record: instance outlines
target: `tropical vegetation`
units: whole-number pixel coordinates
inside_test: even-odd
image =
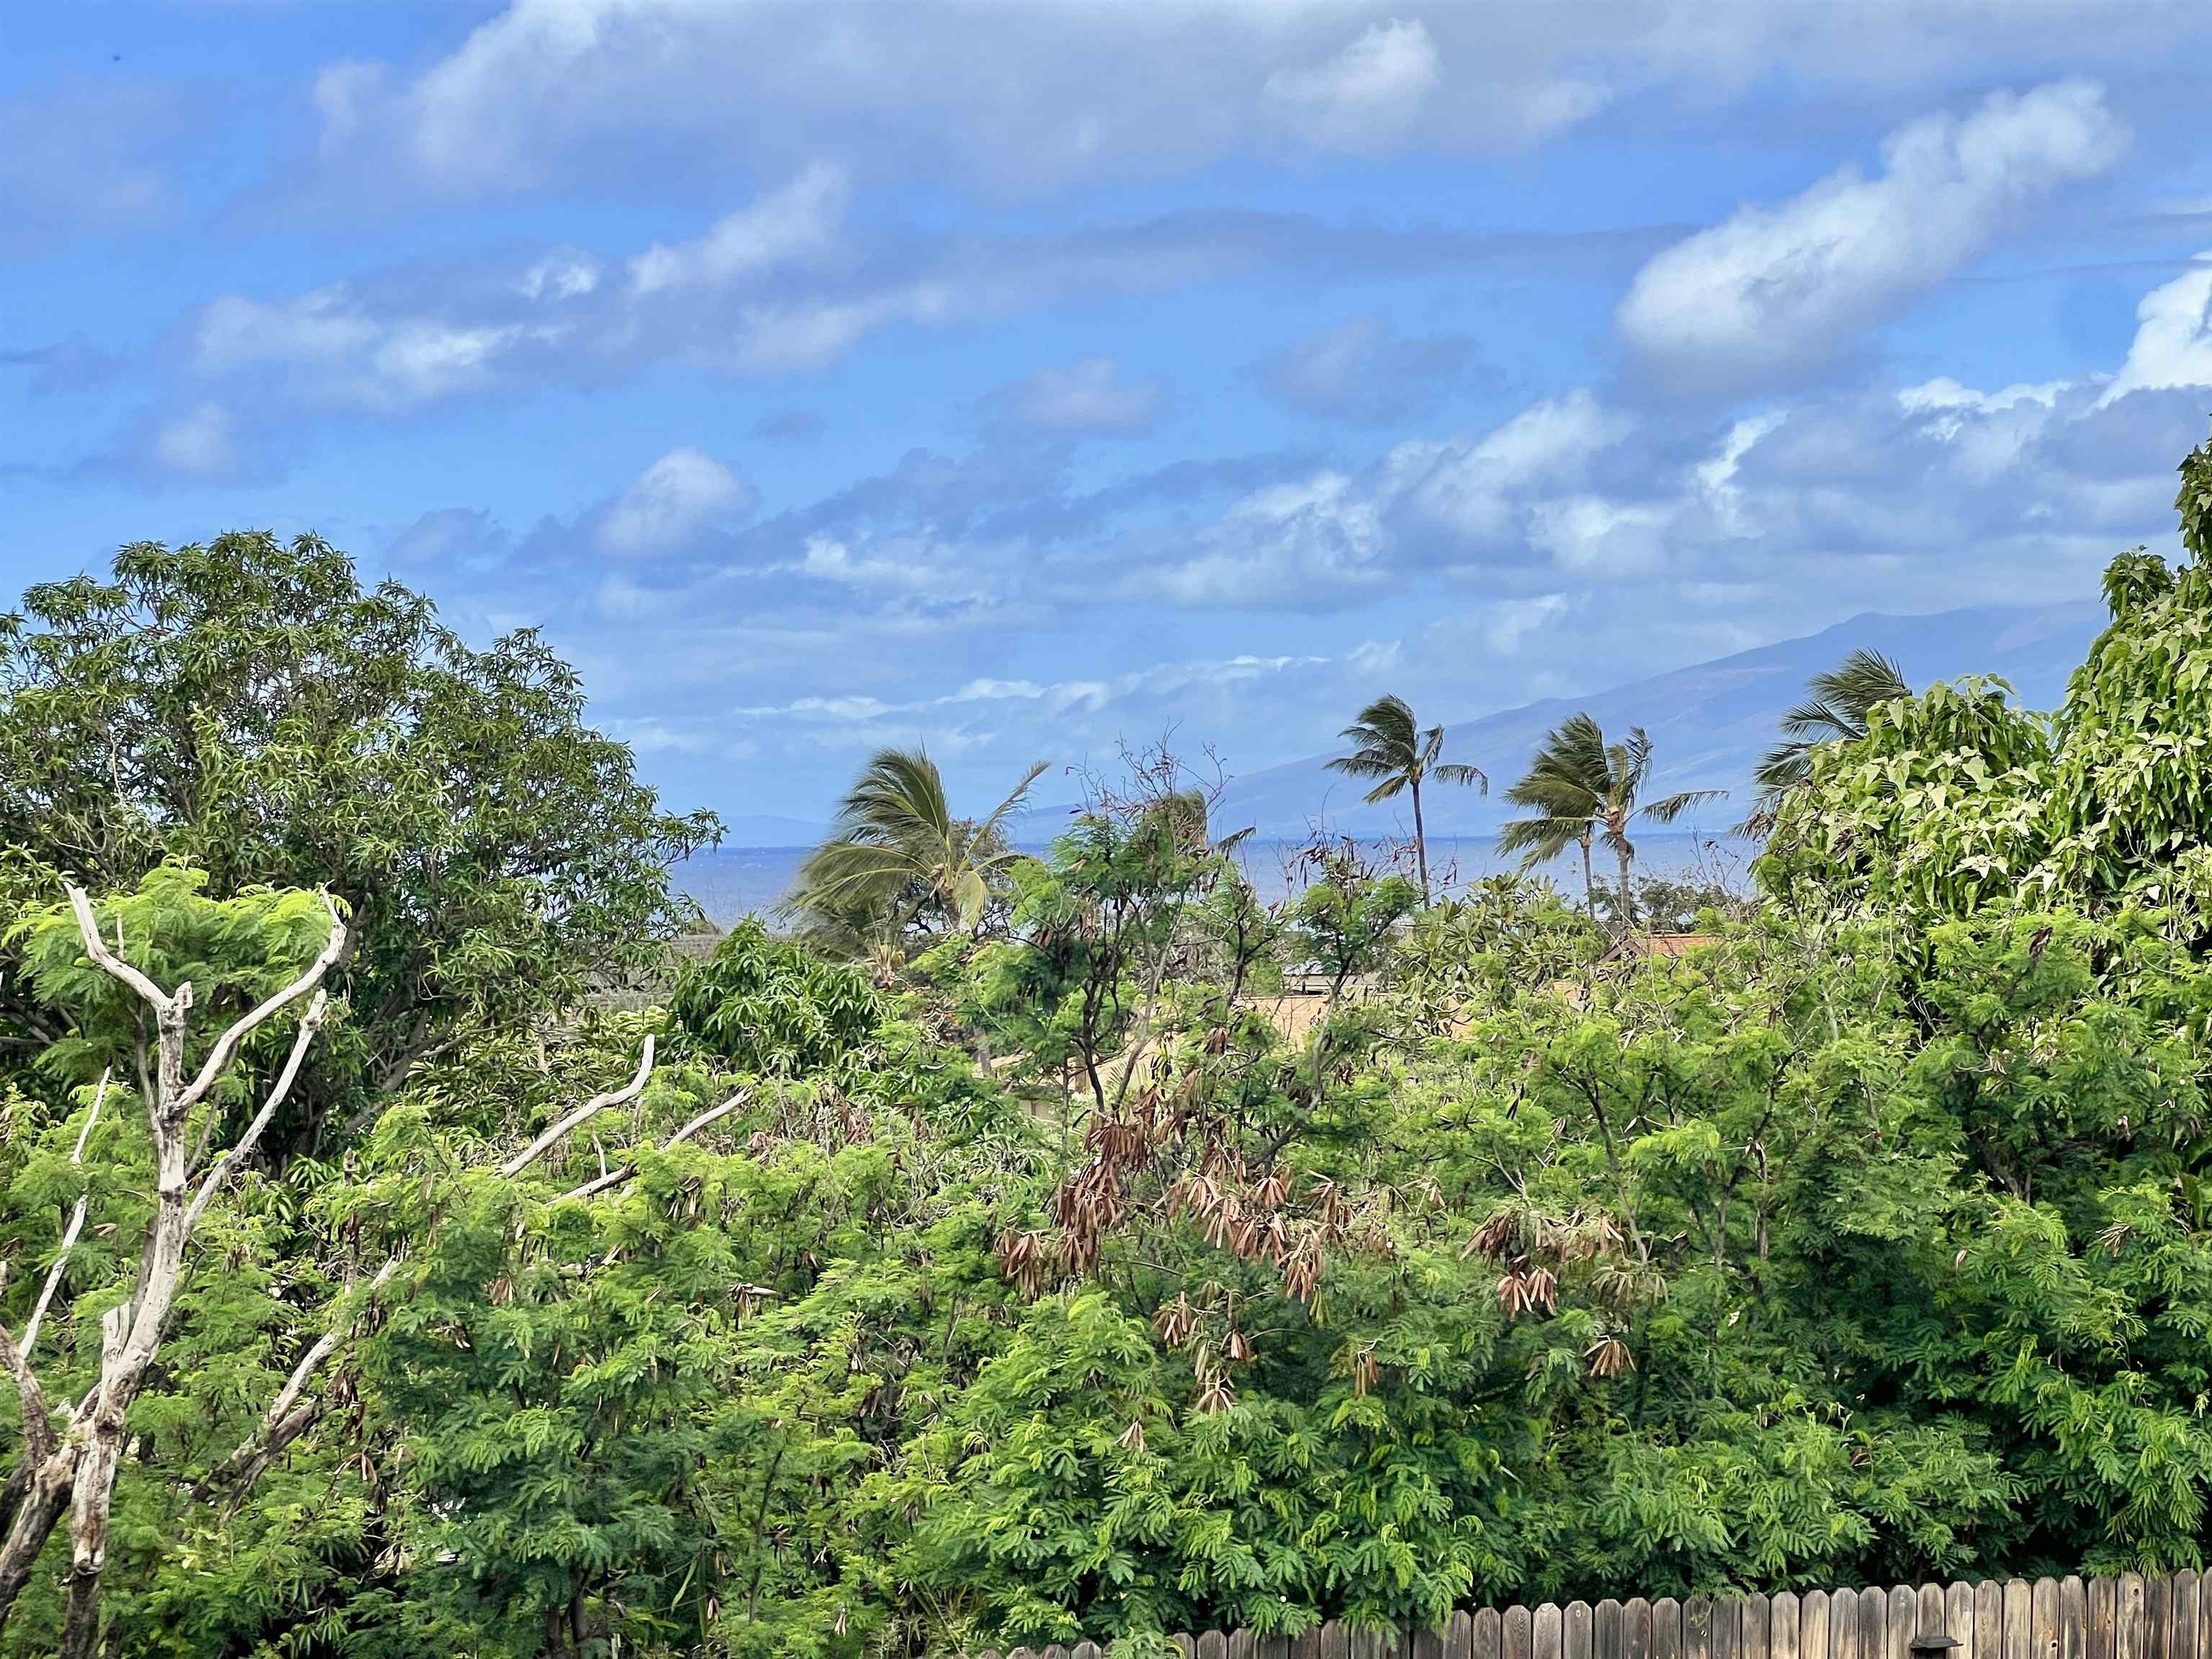
[[[1522,854],[1523,868],[1556,858],[1572,845],[1582,854],[1586,905],[1596,911],[1591,854],[1594,840],[1615,855],[1619,872],[1617,890],[1624,919],[1632,927],[1636,913],[1630,872],[1637,852],[1629,830],[1638,820],[1669,824],[1694,806],[1721,798],[1723,792],[1709,789],[1679,791],[1652,799],[1644,799],[1653,770],[1653,745],[1643,727],[1632,728],[1625,742],[1608,743],[1595,720],[1579,712],[1547,734],[1524,776],[1506,792],[1507,799],[1529,814],[1508,822],[1498,836],[1500,852]]]
[[[362,588],[336,552],[257,537],[123,554],[113,579],[34,589],[3,634],[0,796],[0,1653],[126,1656],[928,1656],[1080,1638],[1153,1653],[1177,1630],[1431,1621],[1468,1602],[2172,1567],[2202,1561],[2211,1531],[2212,817],[2200,775],[2212,720],[2212,446],[2184,463],[2179,564],[2129,552],[2106,573],[2110,623],[2049,713],[1975,678],[1851,706],[1778,790],[1747,895],[1632,880],[1632,828],[1687,809],[1652,789],[1652,745],[1568,720],[1513,792],[1512,849],[1584,852],[1582,904],[1522,874],[1431,895],[1388,851],[1327,839],[1295,852],[1283,897],[1256,885],[1210,781],[1157,750],[1092,787],[1048,848],[1012,846],[1010,807],[962,821],[918,754],[871,765],[793,928],[750,922],[674,969],[665,941],[688,921],[666,866],[714,827],[664,810],[619,747],[585,726],[574,678],[528,635],[470,651],[412,593]],[[1608,958],[1627,919],[1692,921],[1704,942],[1677,957]],[[1602,842],[1620,874],[1609,918],[1586,858]],[[1407,716],[1425,781],[1438,756]]]
[[[1908,697],[1911,691],[1896,662],[1871,647],[1857,647],[1833,667],[1813,677],[1806,701],[1791,708],[1781,720],[1782,739],[1763,757],[1753,775],[1760,792],[1752,823],[1754,833],[1770,829],[1783,797],[1810,781],[1814,752],[1826,744],[1854,742],[1866,736],[1872,711],[1879,705]]]
[[[1413,841],[1422,902],[1425,908],[1432,897],[1421,791],[1424,780],[1488,790],[1487,776],[1472,764],[1441,762],[1440,757],[1445,733],[1441,724],[1421,731],[1409,705],[1395,695],[1385,695],[1367,706],[1340,736],[1354,745],[1352,753],[1327,762],[1328,768],[1358,779],[1375,781],[1364,799],[1370,805],[1394,798],[1402,792],[1409,795],[1414,832]]]

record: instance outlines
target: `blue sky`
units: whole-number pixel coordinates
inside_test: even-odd
[[[2172,467],[2212,415],[2212,151],[2200,118],[2212,9],[2160,0],[1564,4],[713,4],[673,0],[413,5],[237,3],[13,8],[0,23],[0,576],[9,590],[100,565],[124,541],[308,529],[432,596],[470,637],[537,624],[582,667],[598,712],[678,805],[820,818],[870,747],[924,740],[965,798],[994,797],[1032,760],[1095,763],[1164,732],[1244,771],[1322,749],[1358,703],[1386,689],[1453,719],[1613,683],[1813,629],[1859,611],[2087,597],[2115,550],[2171,544]]]

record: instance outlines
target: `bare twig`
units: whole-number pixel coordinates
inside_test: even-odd
[[[645,1037],[639,1066],[632,1080],[620,1090],[594,1097],[548,1127],[522,1150],[500,1166],[501,1176],[511,1178],[527,1168],[566,1135],[604,1109],[628,1103],[641,1095],[653,1066],[655,1038],[649,1035]]]
[[[310,1044],[327,1016],[328,994],[319,988],[306,1014],[301,1018],[289,1058],[260,1109],[234,1144],[208,1171],[185,1216],[185,1226],[190,1233],[229,1172],[250,1154],[292,1088]]]
[[[63,1279],[69,1254],[81,1233],[87,1214],[88,1196],[81,1193],[76,1202],[56,1256],[29,1319],[21,1342],[21,1352],[27,1362],[33,1351],[40,1326]],[[91,1107],[71,1154],[70,1164],[81,1168],[90,1133],[103,1106],[112,1068],[103,1072]]]
[[[724,1102],[695,1117],[662,1142],[659,1150],[667,1152],[741,1107],[750,1098],[750,1089],[741,1090]],[[637,1165],[630,1164],[616,1168],[563,1194],[563,1200],[591,1198],[635,1176]]]

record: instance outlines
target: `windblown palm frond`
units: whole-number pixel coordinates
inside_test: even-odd
[[[1003,824],[1047,767],[1039,762],[981,823],[954,817],[937,764],[921,750],[887,749],[876,752],[842,804],[830,837],[805,860],[787,908],[832,928],[866,937],[894,937],[933,908],[963,932],[975,928],[988,907],[994,876],[1019,854],[1004,843]]]
[[[1866,735],[1869,716],[1876,706],[1912,695],[1899,665],[1881,653],[1862,646],[1850,652],[1835,667],[1814,677],[1808,685],[1808,700],[1789,709],[1780,723],[1785,740],[1766,752],[1753,773],[1762,792],[1749,825],[1755,826],[1771,818],[1783,795],[1809,780],[1814,751],[1828,743],[1856,741]]]
[[[1595,905],[1589,854],[1593,842],[1602,842],[1619,861],[1625,915],[1633,916],[1628,895],[1630,866],[1636,853],[1629,829],[1638,817],[1669,823],[1695,805],[1725,795],[1721,790],[1685,790],[1648,802],[1641,799],[1651,772],[1653,744],[1643,727],[1632,727],[1625,741],[1609,744],[1598,723],[1586,713],[1577,713],[1548,734],[1522,778],[1506,792],[1507,799],[1531,813],[1502,826],[1498,844],[1501,854],[1520,855],[1523,869],[1558,856],[1570,847],[1580,847],[1584,866],[1586,902]]]
[[[1354,778],[1375,781],[1364,799],[1366,804],[1376,805],[1410,790],[1415,824],[1415,848],[1425,905],[1430,891],[1421,793],[1424,781],[1432,780],[1460,786],[1478,786],[1486,793],[1488,779],[1478,768],[1462,763],[1438,763],[1445,733],[1441,725],[1421,729],[1409,705],[1395,695],[1386,695],[1370,704],[1340,735],[1353,745],[1352,753],[1328,761],[1328,768]]]

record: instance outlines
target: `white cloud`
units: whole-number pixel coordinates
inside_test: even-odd
[[[2136,390],[2212,386],[2212,253],[2200,254],[2188,271],[2148,294],[2137,308],[2138,328],[2124,363],[2103,395],[2106,404]]]
[[[240,456],[235,438],[234,416],[220,404],[207,402],[161,425],[154,434],[150,452],[153,465],[160,472],[186,481],[213,481],[230,477],[239,470]]]
[[[798,562],[771,567],[832,582],[848,588],[951,596],[955,583],[974,584],[975,550],[955,548],[934,538],[894,537],[883,545],[870,545],[857,552],[845,540],[818,533],[807,538]],[[963,587],[960,597],[981,599],[981,591]]]
[[[1204,550],[1194,557],[1125,575],[1124,586],[1132,597],[1158,597],[1186,606],[1298,607],[1329,603],[1349,590],[1377,587],[1386,577],[1389,540],[1376,499],[1346,473],[1331,470],[1251,492],[1238,500],[1200,538]]]
[[[1611,101],[1611,88],[1595,81],[1575,77],[1563,77],[1542,82],[1515,91],[1512,102],[1528,140],[1541,141],[1594,116]]]
[[[556,341],[568,331],[565,324],[465,324],[420,315],[378,316],[340,283],[284,301],[264,302],[238,295],[222,296],[202,308],[193,336],[193,366],[203,376],[221,377],[258,368],[289,374],[304,402],[390,413],[480,389],[490,384],[503,359],[521,344]]]
[[[1484,434],[1438,445],[1402,444],[1384,464],[1383,486],[1467,557],[1510,550],[1526,539],[1527,505],[1584,479],[1600,454],[1623,441],[1633,426],[1628,415],[1602,404],[1584,388],[1538,401]]]
[[[669,452],[653,463],[611,504],[599,522],[594,539],[605,551],[635,557],[674,550],[702,530],[722,526],[749,514],[756,503],[755,493],[741,477],[696,447],[686,446]]]
[[[587,296],[597,289],[601,274],[597,263],[588,255],[568,250],[548,254],[533,263],[516,282],[514,289],[526,299],[560,301]]]
[[[1441,80],[1440,58],[1435,43],[1423,22],[1393,20],[1372,26],[1325,63],[1312,67],[1278,69],[1266,82],[1266,96],[1305,141],[1321,149],[1368,154],[1389,149],[1407,136]]]
[[[843,167],[817,161],[784,186],[717,222],[702,238],[672,246],[658,244],[629,262],[632,292],[643,296],[683,287],[721,287],[793,262],[817,258],[834,245],[849,198],[849,180]]]
[[[1249,366],[1246,373],[1266,394],[1286,406],[1311,416],[1380,425],[1398,423],[1432,405],[1452,384],[1466,379],[1477,365],[1472,341],[1458,335],[1435,335],[1417,338],[1401,337],[1380,319],[1369,314],[1309,333],[1274,355]]]
[[[2096,84],[2069,80],[2020,94],[1995,93],[1964,118],[1940,113],[1907,123],[1883,141],[1881,170],[1871,179],[1850,164],[1777,207],[1751,206],[1656,255],[1638,274],[1616,313],[1622,336],[1637,352],[1672,375],[1735,385],[1798,370],[1837,356],[1863,331],[1898,316],[1914,298],[1978,258],[2027,207],[2066,184],[2099,175],[2118,160],[2127,136]]]
[[[1565,31],[1514,0],[1468,0],[1414,20],[1385,0],[1254,6],[1239,0],[1147,0],[1139,5],[995,7],[984,27],[963,9],[820,0],[802,8],[707,3],[696,0],[516,0],[411,78],[385,65],[344,62],[326,68],[314,88],[325,156],[379,187],[467,196],[523,191],[602,168],[625,136],[658,134],[695,154],[744,156],[750,165],[782,170],[821,153],[845,155],[860,171],[1031,195],[1079,179],[1151,174],[1269,145],[1285,134],[1327,149],[1374,150],[1416,137],[1462,155],[1538,141],[1593,113],[1615,84],[1707,73],[1708,54],[1677,50],[1672,0],[1610,0],[1604,25]],[[1445,61],[1454,64],[1453,98],[1439,97]],[[1772,32],[1754,13],[1736,31]]]
[[[1138,435],[1152,429],[1165,400],[1164,386],[1158,380],[1132,382],[1118,380],[1115,360],[1108,355],[1082,356],[1068,369],[1045,368],[1002,390],[986,402],[1024,426],[1040,432],[1101,436]]]

